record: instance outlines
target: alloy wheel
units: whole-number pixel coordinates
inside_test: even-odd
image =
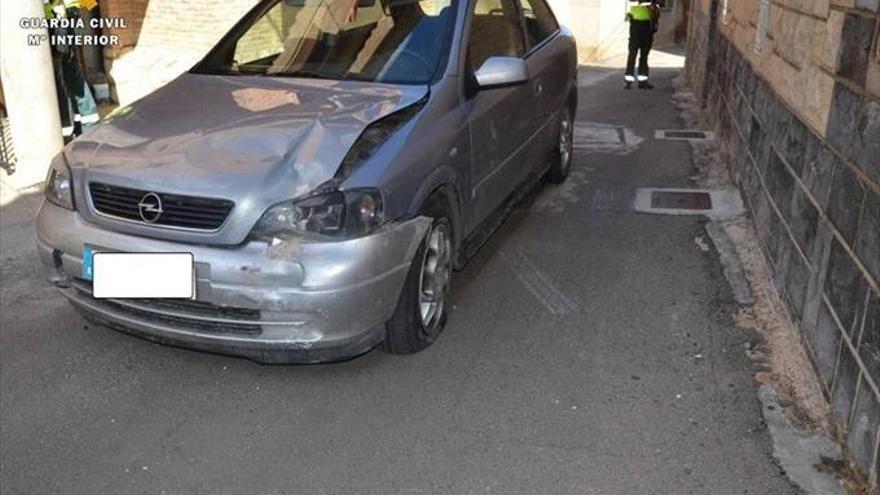
[[[448,226],[442,222],[433,226],[427,238],[427,243],[421,268],[419,286],[419,311],[423,328],[430,333],[433,328],[441,321],[445,308],[446,298],[452,271],[451,260],[452,249]]]
[[[570,110],[564,110],[560,126],[559,139],[559,156],[561,161],[560,166],[561,170],[566,171],[570,165],[572,155],[573,141],[573,127]]]

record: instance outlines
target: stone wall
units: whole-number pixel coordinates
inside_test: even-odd
[[[880,270],[880,46],[880,3],[876,0],[697,0],[693,6],[687,50],[687,77],[715,120],[717,136],[733,177],[742,190],[773,271],[775,285],[790,309],[831,405],[842,442],[876,491],[880,444]]]
[[[119,44],[114,46],[108,46],[104,48],[104,56],[108,59],[116,59],[136,46],[149,2],[149,0],[104,0],[99,3],[101,17],[123,18],[126,22],[126,28],[110,28],[104,30],[104,34],[119,36]]]

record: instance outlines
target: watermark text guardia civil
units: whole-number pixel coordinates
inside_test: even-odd
[[[26,34],[29,46],[37,46],[47,43],[53,46],[119,46],[119,36],[115,34],[82,34],[81,31],[89,28],[93,30],[114,29],[121,30],[127,28],[127,23],[123,17],[97,17],[86,20],[79,18],[53,18],[28,17],[20,19],[19,28],[28,31],[39,31],[48,30],[48,35],[46,32],[32,33]]]

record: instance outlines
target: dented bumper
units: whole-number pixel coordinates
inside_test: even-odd
[[[389,225],[373,235],[351,240],[333,242],[299,239],[269,243],[253,241],[234,247],[199,246],[128,235],[102,229],[84,221],[78,214],[44,202],[37,216],[37,244],[41,260],[48,270],[49,276],[71,303],[92,319],[112,327],[162,343],[245,357],[261,362],[276,363],[329,361],[349,358],[367,351],[384,339],[384,325],[394,311],[412,259],[431,221],[424,217]],[[90,283],[82,279],[82,254],[87,245],[98,251],[137,252],[193,252],[196,276],[196,300],[105,300],[92,298]]]

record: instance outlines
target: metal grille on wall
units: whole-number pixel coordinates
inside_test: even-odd
[[[6,171],[9,176],[15,171],[16,159],[12,143],[12,136],[8,117],[2,116],[0,119],[0,168]]]
[[[11,175],[15,170],[15,166],[16,160],[13,148],[11,129],[5,102],[5,94],[3,90],[2,83],[0,83],[0,168],[6,171],[7,175]]]

